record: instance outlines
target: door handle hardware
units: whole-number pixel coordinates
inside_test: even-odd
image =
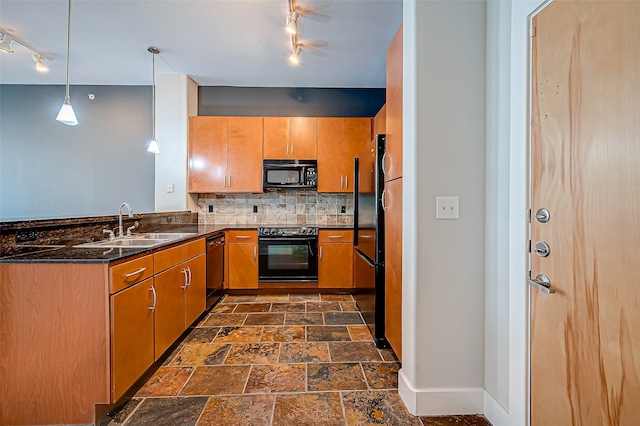
[[[322,260],[323,254],[323,248],[321,245],[319,252],[319,256],[320,260]]]
[[[537,242],[534,249],[535,253],[540,257],[546,257],[548,256],[550,252],[550,248],[548,244],[544,242]]]
[[[331,239],[336,239],[343,238],[343,236],[339,235],[331,235],[327,237]]]
[[[289,153],[289,143],[287,143],[286,146],[286,154],[288,157]]]
[[[348,188],[349,187],[348,182],[348,177],[349,176],[345,175],[345,188]]]
[[[192,272],[189,266],[186,268],[187,270],[188,275],[187,288],[191,285],[192,279]]]
[[[547,223],[550,219],[550,213],[548,209],[544,208],[539,208],[541,209],[538,209],[535,215],[536,219],[541,223]]]
[[[229,174],[228,179],[228,187],[231,188],[231,177]]]
[[[125,278],[129,278],[133,276],[137,275],[145,271],[146,269],[146,267],[143,267],[139,269],[130,273],[124,275]]]
[[[556,291],[550,288],[551,285],[550,280],[546,275],[542,274],[538,274],[535,279],[531,278],[528,279],[528,285],[548,294],[552,294]]]
[[[382,164],[381,166],[383,175],[385,175],[387,174],[385,164],[386,164],[387,152],[385,152],[382,157]]]
[[[342,190],[343,187],[343,182],[344,176],[341,176],[340,179],[340,186]]]
[[[238,235],[240,236],[236,236],[236,239],[249,239],[250,237],[251,236]]]
[[[157,299],[157,294],[154,286],[152,285],[151,284],[150,290],[153,294],[153,304],[152,306],[148,308],[152,312],[154,312],[156,307]]]
[[[386,188],[384,188],[381,197],[381,203],[383,211],[386,212],[387,210],[387,206],[385,200],[386,202]]]
[[[254,247],[254,261],[256,261],[256,260],[257,252],[256,254],[257,249],[258,248]]]
[[[291,142],[291,155],[294,155],[294,144],[295,143]]]

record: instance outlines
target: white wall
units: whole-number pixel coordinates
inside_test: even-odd
[[[411,412],[421,415],[478,413],[483,411],[484,371],[484,334],[485,128],[485,1],[404,1],[405,76],[404,83],[404,169],[403,244],[403,361],[399,391]],[[460,220],[435,220],[435,198],[439,194],[460,196]]]
[[[197,114],[197,84],[186,75],[158,75],[156,79],[156,136],[160,151],[155,160],[155,212],[189,210],[187,188],[188,190],[187,173],[188,129],[188,116]],[[167,186],[171,182],[175,190],[171,193],[167,193]]]

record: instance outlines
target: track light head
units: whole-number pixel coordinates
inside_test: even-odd
[[[38,54],[32,54],[33,59],[36,64],[36,70],[40,72],[44,72],[48,71],[48,67],[44,62],[44,58],[43,58]]]
[[[0,50],[4,51],[8,53],[13,53],[14,51],[11,45],[12,41],[13,41],[11,37],[8,34],[2,33],[2,35],[0,38]]]
[[[297,44],[293,46],[293,50],[292,53],[289,58],[290,62],[296,65],[299,64],[299,55],[301,51],[301,46]]]
[[[296,11],[292,11],[287,17],[286,30],[291,34],[296,34],[297,32],[297,22],[298,14]]]

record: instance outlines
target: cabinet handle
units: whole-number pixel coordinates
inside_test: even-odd
[[[251,236],[240,235],[235,237],[237,238],[235,239],[249,239],[250,237]]]
[[[188,273],[186,268],[181,271],[184,275],[185,277],[185,281],[184,285],[181,286],[182,289],[186,289],[188,286],[189,285],[188,280]]]
[[[124,275],[125,278],[129,278],[136,275],[143,273],[146,269],[146,267],[143,267],[139,269],[130,273]]]
[[[286,147],[286,156],[290,155],[289,154],[289,142],[287,142]]]
[[[349,176],[345,175],[345,188],[348,188],[349,187],[348,182],[348,177]]]
[[[191,285],[192,281],[192,272],[189,266],[185,269],[187,269],[188,275],[188,280],[187,287],[189,287]]]
[[[153,304],[152,306],[148,308],[152,312],[154,312],[156,307],[157,299],[157,294],[154,285],[152,284],[150,288],[150,292],[151,290],[153,294]]]
[[[343,238],[343,236],[341,235],[331,235],[329,236],[328,237],[328,238],[333,239]]]
[[[385,213],[387,210],[387,206],[385,201],[386,199],[386,188],[384,188],[382,193],[381,200],[382,208]]]
[[[344,176],[341,176],[340,179],[340,186],[342,190],[343,187],[343,182]]]
[[[256,259],[257,253],[257,249],[254,245],[254,262]]]
[[[229,174],[228,179],[228,188],[231,188],[231,177]]]
[[[294,144],[295,143],[291,142],[291,155],[294,155]]]
[[[320,247],[319,256],[320,260],[322,260],[323,256],[323,248],[322,246]]]

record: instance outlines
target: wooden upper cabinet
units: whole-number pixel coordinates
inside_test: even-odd
[[[227,117],[191,116],[189,120],[189,192],[197,193],[204,192],[222,192],[226,191],[227,159]]]
[[[402,25],[401,25],[387,52],[386,103],[386,160],[385,169],[386,171],[385,180],[391,180],[402,176],[402,143],[403,139],[402,130],[402,99],[403,83],[402,79],[403,71],[402,62],[403,52]]]
[[[227,192],[263,192],[262,179],[263,117],[228,117],[227,165]]]
[[[316,159],[317,155],[316,151],[317,143],[317,118],[313,117],[264,117],[264,159]]]
[[[374,118],[373,125],[373,135],[382,134],[386,134],[386,104],[381,107],[381,108]]]
[[[371,118],[318,118],[318,192],[338,192],[349,193],[353,191],[354,172],[353,167],[354,159],[371,139]]]
[[[291,146],[291,157],[298,159],[308,160],[317,158],[317,118],[313,117],[291,117],[290,122]]]

